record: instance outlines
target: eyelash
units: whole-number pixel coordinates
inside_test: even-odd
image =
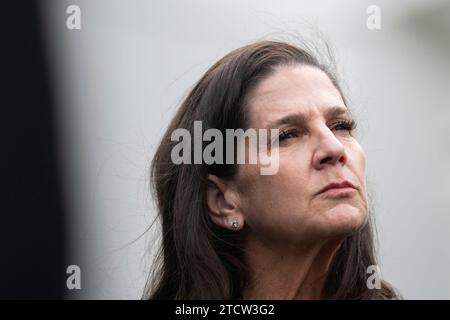
[[[343,130],[350,131],[355,129],[356,127],[356,122],[354,120],[348,121],[350,120],[343,120],[345,121],[341,121],[336,124],[335,129],[338,126],[342,125],[343,126]]]
[[[343,120],[345,121],[340,121],[336,123],[333,129],[335,129],[340,126],[342,126],[341,130],[348,131],[354,130],[356,127],[356,122],[353,120],[349,121],[347,120]],[[293,134],[296,136],[294,137],[298,136],[299,130],[297,129],[289,129],[285,131],[284,131],[279,134],[279,141],[286,140],[284,139],[289,139],[288,135]]]
[[[297,137],[298,133],[298,130],[296,129],[289,129],[285,131],[284,131],[279,134],[279,141],[281,141],[287,139],[288,139],[288,135],[291,134],[296,134]]]

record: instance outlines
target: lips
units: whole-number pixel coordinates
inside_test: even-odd
[[[339,182],[333,182],[327,185],[316,194],[320,194],[327,191],[327,190],[334,189],[347,188],[351,188],[356,189],[356,188],[353,184],[346,180]]]

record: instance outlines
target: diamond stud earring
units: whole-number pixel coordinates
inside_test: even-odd
[[[239,226],[239,222],[237,220],[233,220],[231,224],[231,228],[234,230],[238,230]]]

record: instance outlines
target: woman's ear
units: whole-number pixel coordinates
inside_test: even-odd
[[[229,182],[222,179],[214,175],[209,174],[207,177],[207,189],[206,193],[208,212],[213,222],[221,227],[235,231],[240,230],[244,224],[244,218],[239,205],[239,196],[236,191]]]

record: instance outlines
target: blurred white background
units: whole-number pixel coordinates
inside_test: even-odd
[[[183,96],[209,66],[232,49],[262,38],[283,40],[283,34],[307,34],[316,27],[334,47],[345,88],[357,117],[361,142],[367,154],[368,183],[372,191],[379,237],[381,265],[385,278],[399,288],[406,299],[450,299],[450,210],[447,203],[450,192],[450,3],[446,1],[360,1],[267,1],[194,1],[45,0],[44,14],[48,36],[48,58],[54,65],[53,79],[58,96],[61,156],[65,164],[66,196],[71,218],[67,226],[71,241],[69,261],[82,267],[82,290],[67,293],[69,298],[101,299],[140,299],[147,276],[155,234],[145,233],[155,214],[149,191],[149,165],[159,139]],[[66,8],[74,3],[81,8],[81,30],[68,30]],[[366,25],[368,5],[377,5],[381,10],[381,30],[369,30]]]

